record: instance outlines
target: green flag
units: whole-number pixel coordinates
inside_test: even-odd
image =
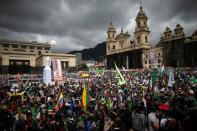
[[[121,73],[120,72],[120,71],[116,65],[116,63],[114,61],[116,72],[116,78],[118,78],[119,84],[120,85],[125,85],[126,83],[126,82]]]
[[[193,78],[191,78],[191,82],[194,84],[195,83],[197,83],[197,78],[196,80],[193,76]]]
[[[128,104],[128,108],[130,111],[133,107],[133,105],[132,101],[129,101]]]
[[[111,109],[113,105],[113,101],[109,98],[107,101],[107,106],[109,111]]]
[[[32,114],[32,118],[33,116],[34,118],[39,114],[39,110],[41,109],[35,109],[35,107],[31,107],[30,110]]]
[[[103,74],[105,70],[106,69],[97,67],[96,69],[96,73],[99,74]]]
[[[152,78],[152,84],[155,85],[156,84],[157,76],[157,70],[155,68],[152,73],[151,80]]]

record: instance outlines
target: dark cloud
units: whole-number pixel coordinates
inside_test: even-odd
[[[37,1],[31,0],[1,0],[0,3],[0,26],[8,29],[11,30],[19,32],[34,32],[38,33],[46,29],[44,25],[49,18],[52,12],[58,9],[60,4],[59,4],[58,0],[41,0]]]
[[[48,42],[52,40],[56,40],[58,44],[55,47],[56,50],[64,52],[71,50],[93,47],[97,44],[106,40],[106,31],[110,21],[112,21],[117,28],[117,32],[122,27],[131,33],[131,39],[133,39],[133,34],[135,27],[135,18],[139,9],[139,0],[0,0],[0,38],[33,41],[31,40],[36,40],[40,42]],[[182,25],[187,35],[190,35],[197,27],[196,21],[197,19],[196,15],[197,11],[197,1],[189,0],[143,0],[143,6],[146,13],[149,18],[149,22],[152,38],[152,43],[155,44],[159,39],[166,26],[170,26],[173,30],[177,23]]]
[[[197,25],[196,23],[197,19],[196,15],[197,11],[197,1],[191,0],[147,0],[148,1],[144,1],[144,5],[148,16],[149,16],[150,20],[150,27],[152,34],[152,38],[153,44],[157,44],[156,43],[160,38],[160,37],[165,30],[165,29],[168,25],[173,31],[177,23],[181,24],[184,28],[184,32],[185,30],[186,35],[190,35],[194,32],[193,31],[197,29]]]
[[[174,13],[175,15],[179,15],[181,17],[179,18],[187,22],[189,22],[191,20],[195,20],[196,22],[197,18],[196,16],[197,12],[197,1],[195,0],[180,0],[178,1],[173,1],[172,5],[175,5],[175,7],[174,9],[171,5],[172,9],[172,12],[171,10],[172,15]]]

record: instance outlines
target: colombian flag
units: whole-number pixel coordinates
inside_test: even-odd
[[[86,87],[85,82],[84,85],[82,96],[82,106],[84,109],[85,111],[87,107],[87,103],[88,99]]]
[[[57,112],[63,105],[63,96],[62,91],[61,93],[58,100],[55,108],[55,112]]]

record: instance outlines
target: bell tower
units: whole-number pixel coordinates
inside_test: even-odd
[[[150,48],[150,33],[149,28],[147,24],[148,18],[146,14],[143,9],[141,2],[140,4],[140,9],[137,15],[135,20],[136,22],[136,26],[134,34],[134,38],[135,36],[134,41],[135,47],[139,47],[138,46],[146,48]]]
[[[107,40],[107,41],[114,40],[115,39],[116,31],[114,27],[112,22],[110,22],[110,24],[108,28],[107,35],[108,33]]]
[[[108,28],[107,33],[107,43],[106,47],[107,45],[107,50],[105,51],[109,52],[113,50],[115,50],[116,47],[115,46],[116,39],[115,41],[116,33],[116,31],[114,27],[112,22],[111,22]]]

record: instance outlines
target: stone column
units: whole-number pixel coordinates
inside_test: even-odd
[[[129,58],[127,53],[126,58],[126,68],[129,69]]]
[[[66,68],[66,63],[67,62],[63,61],[63,69],[64,71],[67,67]]]

